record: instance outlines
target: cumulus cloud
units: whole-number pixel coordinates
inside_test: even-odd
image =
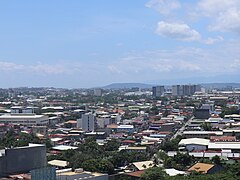
[[[209,30],[214,31],[219,31],[226,32],[224,31],[239,33],[240,35],[240,1],[238,0],[220,0],[222,1],[216,0],[202,0],[197,3],[196,9],[196,13],[200,16],[204,16],[210,18],[211,23],[209,26]]]
[[[233,8],[235,9],[230,9],[220,14],[216,19],[216,20],[213,25],[210,26],[210,30],[215,31],[228,31],[238,33],[240,34],[240,7],[239,9]]]
[[[209,16],[209,17],[213,16],[217,16],[221,14],[223,12],[234,7],[240,7],[239,0],[200,0],[199,2],[198,0],[197,7],[198,13],[200,13],[200,15]]]
[[[175,0],[151,0],[145,4],[146,7],[155,9],[155,10],[164,15],[168,15],[169,14],[173,11],[181,8],[181,5],[179,1]]]
[[[163,21],[159,21],[157,26],[156,33],[159,35],[170,38],[185,41],[199,41],[201,38],[201,36],[198,31],[195,30],[188,26],[187,24],[183,23],[171,23]]]

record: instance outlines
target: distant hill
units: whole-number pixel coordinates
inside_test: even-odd
[[[218,89],[223,88],[229,87],[236,88],[240,88],[240,83],[204,83],[200,85],[204,86],[202,87],[209,88],[220,88]]]
[[[155,85],[140,83],[114,83],[110,84],[101,88],[106,89],[128,89],[136,87],[143,89],[146,88],[153,88],[151,87]]]

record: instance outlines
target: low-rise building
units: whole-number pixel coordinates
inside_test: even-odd
[[[192,167],[188,169],[189,172],[194,171],[198,172],[202,174],[213,174],[218,172],[224,169],[221,166],[212,164],[202,163],[196,163],[196,164],[192,166]]]
[[[200,151],[198,150],[202,151],[207,149],[208,147],[208,145],[210,141],[209,139],[195,138],[190,138],[188,139],[182,139],[179,143],[179,148],[184,147],[184,149],[188,150],[189,151]]]
[[[49,121],[48,116],[42,115],[30,114],[26,114],[20,113],[18,114],[5,114],[1,116],[0,117],[0,123],[2,123],[18,125],[34,126],[39,125],[48,125]]]
[[[209,138],[211,136],[222,136],[223,134],[223,132],[221,131],[184,131],[183,133],[184,137],[189,138]]]
[[[108,174],[104,174],[95,172],[91,172],[85,171],[82,169],[77,169],[74,171],[73,172],[71,168],[67,169],[59,170],[56,171],[57,179],[60,180],[76,180],[74,179],[81,180],[107,180],[108,178]]]

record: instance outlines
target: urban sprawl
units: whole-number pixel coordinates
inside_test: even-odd
[[[0,89],[0,178],[4,179],[63,180],[126,180],[185,179],[239,179],[240,172],[240,89],[227,86],[223,88],[205,87],[198,85],[184,85],[160,86],[142,89],[137,87],[116,89],[97,88],[93,89],[30,88],[25,87],[19,88]]]

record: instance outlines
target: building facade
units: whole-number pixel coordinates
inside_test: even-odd
[[[17,113],[15,114],[5,114],[1,116],[0,117],[0,123],[12,124],[17,125],[35,126],[42,125],[48,125],[49,123],[49,121],[48,116],[43,115],[29,114]]]
[[[154,86],[156,87],[152,87],[152,93],[153,97],[159,97],[163,95],[164,95],[165,90],[164,86]]]
[[[201,91],[201,86],[199,85],[173,85],[172,88],[172,95],[177,96],[189,96],[194,94],[195,92],[200,91]]]
[[[81,119],[79,119],[77,123],[77,127],[82,129],[84,131],[94,131],[95,129],[96,123],[96,119],[95,115],[94,115],[90,113],[85,113],[87,114],[83,114]]]
[[[6,149],[0,150],[0,177],[6,176],[11,174],[22,173],[26,173],[34,169],[36,169],[46,167],[47,163],[46,154],[46,147],[45,145],[37,144],[29,144],[29,146],[10,149]]]

